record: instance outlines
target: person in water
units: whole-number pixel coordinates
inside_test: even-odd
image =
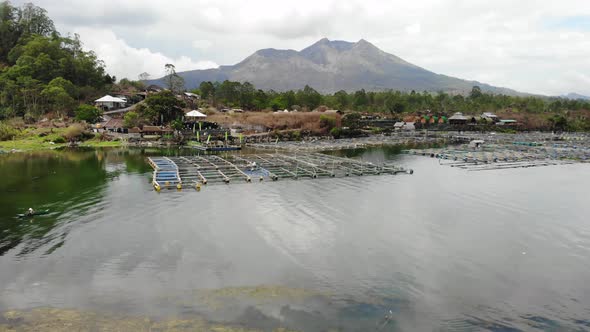
[[[31,208],[29,208],[27,212],[27,215],[31,216],[34,215],[35,211]]]

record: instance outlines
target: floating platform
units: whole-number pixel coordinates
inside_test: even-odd
[[[204,151],[219,152],[229,151],[233,151],[242,150],[241,146],[215,146],[197,145],[192,146],[192,147],[198,150]]]
[[[557,144],[549,142],[542,143],[536,142],[517,142],[513,143],[504,143],[490,144],[480,148],[475,148],[463,145],[440,149],[408,150],[403,152],[408,154],[426,156],[439,159],[439,164],[463,169],[471,171],[493,170],[515,168],[523,168],[560,165],[569,164],[580,162],[590,162],[590,146],[561,144]]]
[[[318,153],[299,155],[273,154],[253,154],[220,156],[214,155],[171,157],[148,158],[148,162],[154,169],[153,182],[154,188],[158,191],[164,188],[194,188],[199,190],[202,185],[223,183],[227,184],[235,182],[244,183],[266,181],[276,181],[284,179],[303,179],[330,178],[352,176],[399,174],[413,174],[413,171],[389,163],[375,164],[354,159],[337,157]]]

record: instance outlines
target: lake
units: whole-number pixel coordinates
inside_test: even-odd
[[[394,161],[415,171],[413,175],[358,177],[204,186],[202,190],[164,190],[157,194],[150,185],[151,171],[145,156],[187,153],[179,150],[104,149],[10,154],[0,156],[0,172],[5,176],[0,184],[0,313],[0,330],[9,326],[36,326],[56,318],[93,327],[114,324],[130,331],[183,323],[187,331],[207,323],[269,331],[282,327],[300,331],[557,331],[590,330],[590,164],[472,172],[439,165],[436,159],[398,154],[399,149],[378,149],[332,152],[373,161]],[[50,214],[29,219],[14,218],[29,207],[50,210]]]

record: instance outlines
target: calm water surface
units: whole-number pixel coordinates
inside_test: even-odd
[[[178,153],[174,151],[114,150],[52,152],[0,155],[0,280],[0,312],[44,307],[77,309],[111,315],[148,316],[155,320],[173,317],[204,317],[210,321],[270,330],[280,326],[303,331],[482,331],[584,331],[590,328],[590,164],[525,169],[471,172],[438,165],[435,159],[397,155],[395,150],[374,149],[346,152],[350,155],[374,161],[393,160],[416,171],[413,175],[343,178],[208,186],[200,190],[154,192],[150,184],[151,171],[144,156]],[[51,210],[51,214],[24,220],[13,217],[30,207]]]

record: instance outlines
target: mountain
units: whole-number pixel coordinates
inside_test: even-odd
[[[290,50],[264,49],[257,51],[242,61],[232,66],[222,66],[216,69],[186,71],[177,73],[184,78],[188,89],[197,88],[202,81],[220,81],[227,80],[244,82],[248,81],[259,89],[281,91],[302,89],[306,84],[323,93],[333,93],[339,90],[354,91],[362,89],[369,91],[397,90],[404,91],[441,91],[468,94],[474,85],[480,86],[483,91],[514,95],[519,93],[513,90],[495,87],[475,81],[469,81],[434,73],[381,50],[372,44],[362,39],[356,43],[343,41],[331,41],[325,38],[300,51]],[[163,79],[147,82],[162,85]]]
[[[564,98],[575,100],[590,100],[590,97],[588,96],[583,95],[575,93],[570,93],[566,95],[561,96]]]

